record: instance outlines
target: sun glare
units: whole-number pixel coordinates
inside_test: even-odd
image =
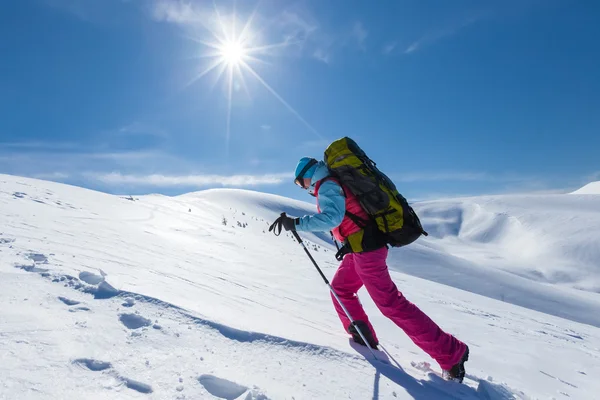
[[[241,43],[233,41],[223,43],[223,46],[219,50],[224,62],[231,66],[235,66],[240,64],[243,60],[247,54],[245,49]]]
[[[245,82],[245,74],[253,77],[310,130],[320,138],[320,134],[259,75],[250,64],[266,62],[259,57],[271,54],[275,50],[284,48],[295,43],[287,39],[280,43],[257,45],[259,32],[252,31],[251,25],[256,15],[256,9],[242,25],[241,31],[236,28],[241,26],[235,23],[239,20],[234,12],[231,16],[223,17],[213,1],[215,26],[210,28],[208,24],[200,23],[203,27],[207,29],[212,37],[207,40],[199,38],[190,38],[208,49],[199,57],[203,58],[208,57],[213,61],[187,84],[190,85],[212,71],[216,71],[216,83],[224,74],[226,86],[228,105],[227,110],[226,133],[226,144],[229,148],[231,121],[232,100],[234,93],[234,87],[243,87],[248,94],[248,89]]]

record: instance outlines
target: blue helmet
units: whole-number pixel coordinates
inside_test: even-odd
[[[316,159],[309,157],[302,157],[298,163],[295,170],[295,179],[311,178],[315,172],[318,161]]]

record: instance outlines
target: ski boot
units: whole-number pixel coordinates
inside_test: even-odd
[[[462,383],[466,372],[465,370],[464,363],[468,361],[469,355],[469,347],[466,345],[466,349],[462,357],[457,364],[456,364],[449,370],[443,370],[443,374],[444,379],[449,380],[453,380]]]
[[[367,324],[363,321],[354,321],[354,324],[351,324],[348,328],[348,332],[351,334],[354,341],[355,342],[361,345],[366,346],[366,345],[359,333],[356,327],[358,327],[364,336],[371,347],[376,350],[378,349],[378,341],[374,337],[372,332]]]

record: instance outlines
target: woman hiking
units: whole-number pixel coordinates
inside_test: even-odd
[[[391,279],[386,262],[388,249],[384,236],[378,234],[379,230],[363,228],[356,222],[357,218],[368,219],[368,216],[355,196],[348,190],[344,190],[338,179],[332,177],[326,164],[313,158],[303,157],[296,166],[294,183],[316,198],[318,213],[297,218],[292,218],[283,214],[274,224],[279,224],[287,231],[331,231],[339,243],[345,243],[348,236],[364,229],[364,235],[371,244],[368,251],[344,253],[341,263],[332,280],[331,286],[358,326],[371,347],[376,349],[379,343],[375,332],[357,296],[357,292],[364,285],[369,294],[383,315],[390,319],[407,334],[414,343],[439,363],[445,378],[462,382],[465,375],[464,363],[468,360],[469,352],[468,346],[451,335],[446,333],[421,310],[405,298]],[[344,328],[352,337],[355,342],[366,345],[340,306],[332,295],[333,303]]]

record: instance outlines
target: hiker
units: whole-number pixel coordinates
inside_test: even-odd
[[[360,252],[353,252],[345,245],[338,254],[341,262],[331,283],[332,288],[348,311],[372,348],[376,349],[379,343],[375,332],[357,296],[358,290],[364,285],[369,294],[381,312],[403,330],[414,343],[438,362],[446,378],[462,382],[465,373],[464,364],[468,359],[469,350],[468,346],[451,335],[443,331],[420,309],[405,298],[391,279],[386,262],[388,251],[386,240],[379,230],[360,226],[359,221],[369,219],[367,214],[355,196],[341,185],[339,180],[331,176],[329,168],[324,162],[305,156],[298,163],[295,172],[295,183],[316,198],[318,213],[297,218],[292,218],[282,214],[278,223],[287,231],[331,231],[338,242],[346,244],[349,235],[365,230],[361,237],[363,245]],[[342,309],[332,294],[333,303],[344,328],[352,337],[355,342],[366,345]]]

